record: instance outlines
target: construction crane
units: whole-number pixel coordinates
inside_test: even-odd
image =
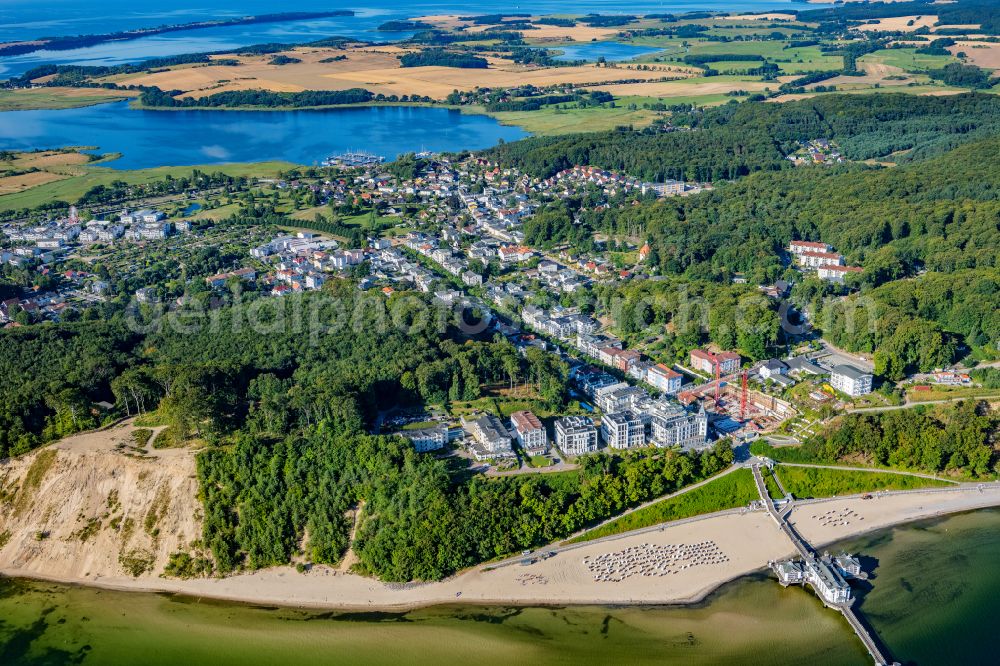
[[[741,374],[741,383],[740,406],[740,418],[741,422],[746,421],[746,414],[748,391],[748,374],[745,369]]]

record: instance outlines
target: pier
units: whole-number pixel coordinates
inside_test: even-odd
[[[382,156],[376,155],[362,151],[349,151],[341,154],[330,156],[322,162],[322,166],[336,166],[353,167],[374,166],[383,163],[386,159]]]
[[[786,519],[792,505],[790,501],[778,512],[767,489],[759,463],[753,463],[751,467],[756,487],[766,509],[779,528],[791,541],[802,559],[801,563],[792,560],[770,563],[782,585],[795,584],[810,584],[826,606],[840,612],[845,618],[873,659],[876,666],[898,666],[898,662],[893,662],[873,631],[856,614],[852,606],[854,600],[846,578],[864,578],[858,560],[846,554],[833,557],[827,555],[819,556]],[[779,489],[784,492],[779,483]]]

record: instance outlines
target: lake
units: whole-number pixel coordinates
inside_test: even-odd
[[[130,0],[3,0],[0,4],[0,41],[80,34],[97,34],[170,24],[290,11],[319,11],[342,8],[355,10],[356,16],[182,31],[117,43],[107,43],[71,51],[41,52],[0,58],[0,78],[16,76],[42,63],[110,65],[178,54],[223,50],[267,42],[289,43],[313,40],[337,35],[370,41],[386,41],[398,39],[408,34],[378,32],[376,28],[384,21],[426,15],[510,12],[565,13],[568,6],[561,0],[534,0],[514,6],[500,0],[480,0],[472,4],[443,0],[372,0],[354,5],[313,0],[303,0],[292,7],[279,6],[265,0],[149,0],[138,5]],[[647,0],[643,2],[582,0],[573,4],[573,11],[579,13],[655,13],[697,11],[760,11],[804,8],[804,4],[790,0]]]
[[[281,160],[314,166],[330,155],[353,149],[381,155],[389,159],[405,152],[477,150],[527,136],[521,128],[501,125],[490,117],[439,108],[396,106],[290,111],[157,111],[129,109],[127,101],[68,110],[17,111],[0,113],[0,149],[24,150],[76,145],[98,146],[101,153],[123,153],[121,158],[105,164],[120,169]]]
[[[871,661],[841,616],[824,608],[812,592],[798,587],[784,589],[762,573],[728,584],[700,605],[667,608],[605,607],[542,608],[447,606],[402,613],[344,613],[265,608],[164,595],[116,592],[17,580],[0,580],[0,664],[181,664],[216,666],[254,664],[384,664],[394,666],[475,663],[482,666],[517,664],[665,664],[870,666]],[[986,510],[880,531],[844,544],[875,568],[868,591],[861,590],[860,610],[885,641],[897,661],[922,665],[995,663],[995,619],[1000,613],[1000,578],[992,574],[1000,554],[1000,510]]]
[[[552,46],[552,48],[561,51],[560,55],[554,56],[556,60],[573,61],[584,60],[592,63],[602,57],[609,62],[627,61],[641,56],[659,52],[661,49],[616,42],[591,42],[581,44]]]

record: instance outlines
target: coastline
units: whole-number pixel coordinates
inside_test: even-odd
[[[725,584],[765,571],[768,561],[793,555],[794,549],[762,511],[743,514],[715,514],[664,525],[659,529],[596,541],[527,566],[519,564],[481,565],[440,582],[389,584],[320,565],[301,575],[290,567],[279,567],[217,579],[170,579],[150,577],[60,576],[41,571],[0,566],[0,576],[121,591],[167,594],[245,604],[353,612],[405,611],[441,605],[592,606],[671,606],[699,604]],[[859,496],[812,501],[794,508],[791,521],[816,548],[823,548],[850,538],[912,522],[1000,506],[1000,486],[970,484],[957,489],[904,491],[865,501]],[[618,582],[595,582],[584,566],[585,558],[633,547],[696,543],[711,540],[732,559],[726,566],[695,567],[651,583],[637,576]],[[812,519],[818,513],[850,509],[870,520],[832,527]],[[543,585],[530,582],[545,579]]]

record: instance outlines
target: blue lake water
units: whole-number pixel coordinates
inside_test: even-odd
[[[66,110],[23,111],[0,113],[0,149],[33,149],[75,145],[98,146],[101,153],[120,152],[124,156],[107,164],[118,169],[282,160],[308,165],[316,164],[329,155],[355,148],[391,158],[406,152],[480,149],[528,135],[520,128],[501,125],[491,118],[438,108],[418,107],[370,107],[293,111],[154,111],[129,109],[126,102]]]
[[[627,61],[645,55],[658,52],[662,49],[639,46],[616,42],[592,42],[580,44],[552,47],[563,52],[554,59],[572,61],[585,60],[592,63],[602,57],[609,62]]]
[[[355,10],[356,16],[175,32],[126,42],[102,44],[72,51],[41,52],[0,58],[0,78],[15,76],[42,63],[111,65],[178,54],[224,50],[266,42],[295,43],[338,35],[370,41],[387,41],[400,38],[399,34],[377,32],[376,27],[387,20],[434,14],[523,13],[565,13],[571,9],[574,13],[652,13],[699,11],[756,11],[815,8],[792,0],[642,0],[635,2],[620,0],[581,0],[570,7],[562,0],[535,0],[515,5],[499,0],[483,0],[461,3],[454,0],[370,0],[356,5],[315,0],[301,0],[293,6],[276,5],[266,0],[154,0],[137,3],[130,0],[0,0],[0,41],[80,34],[96,34],[176,23],[290,11]]]

